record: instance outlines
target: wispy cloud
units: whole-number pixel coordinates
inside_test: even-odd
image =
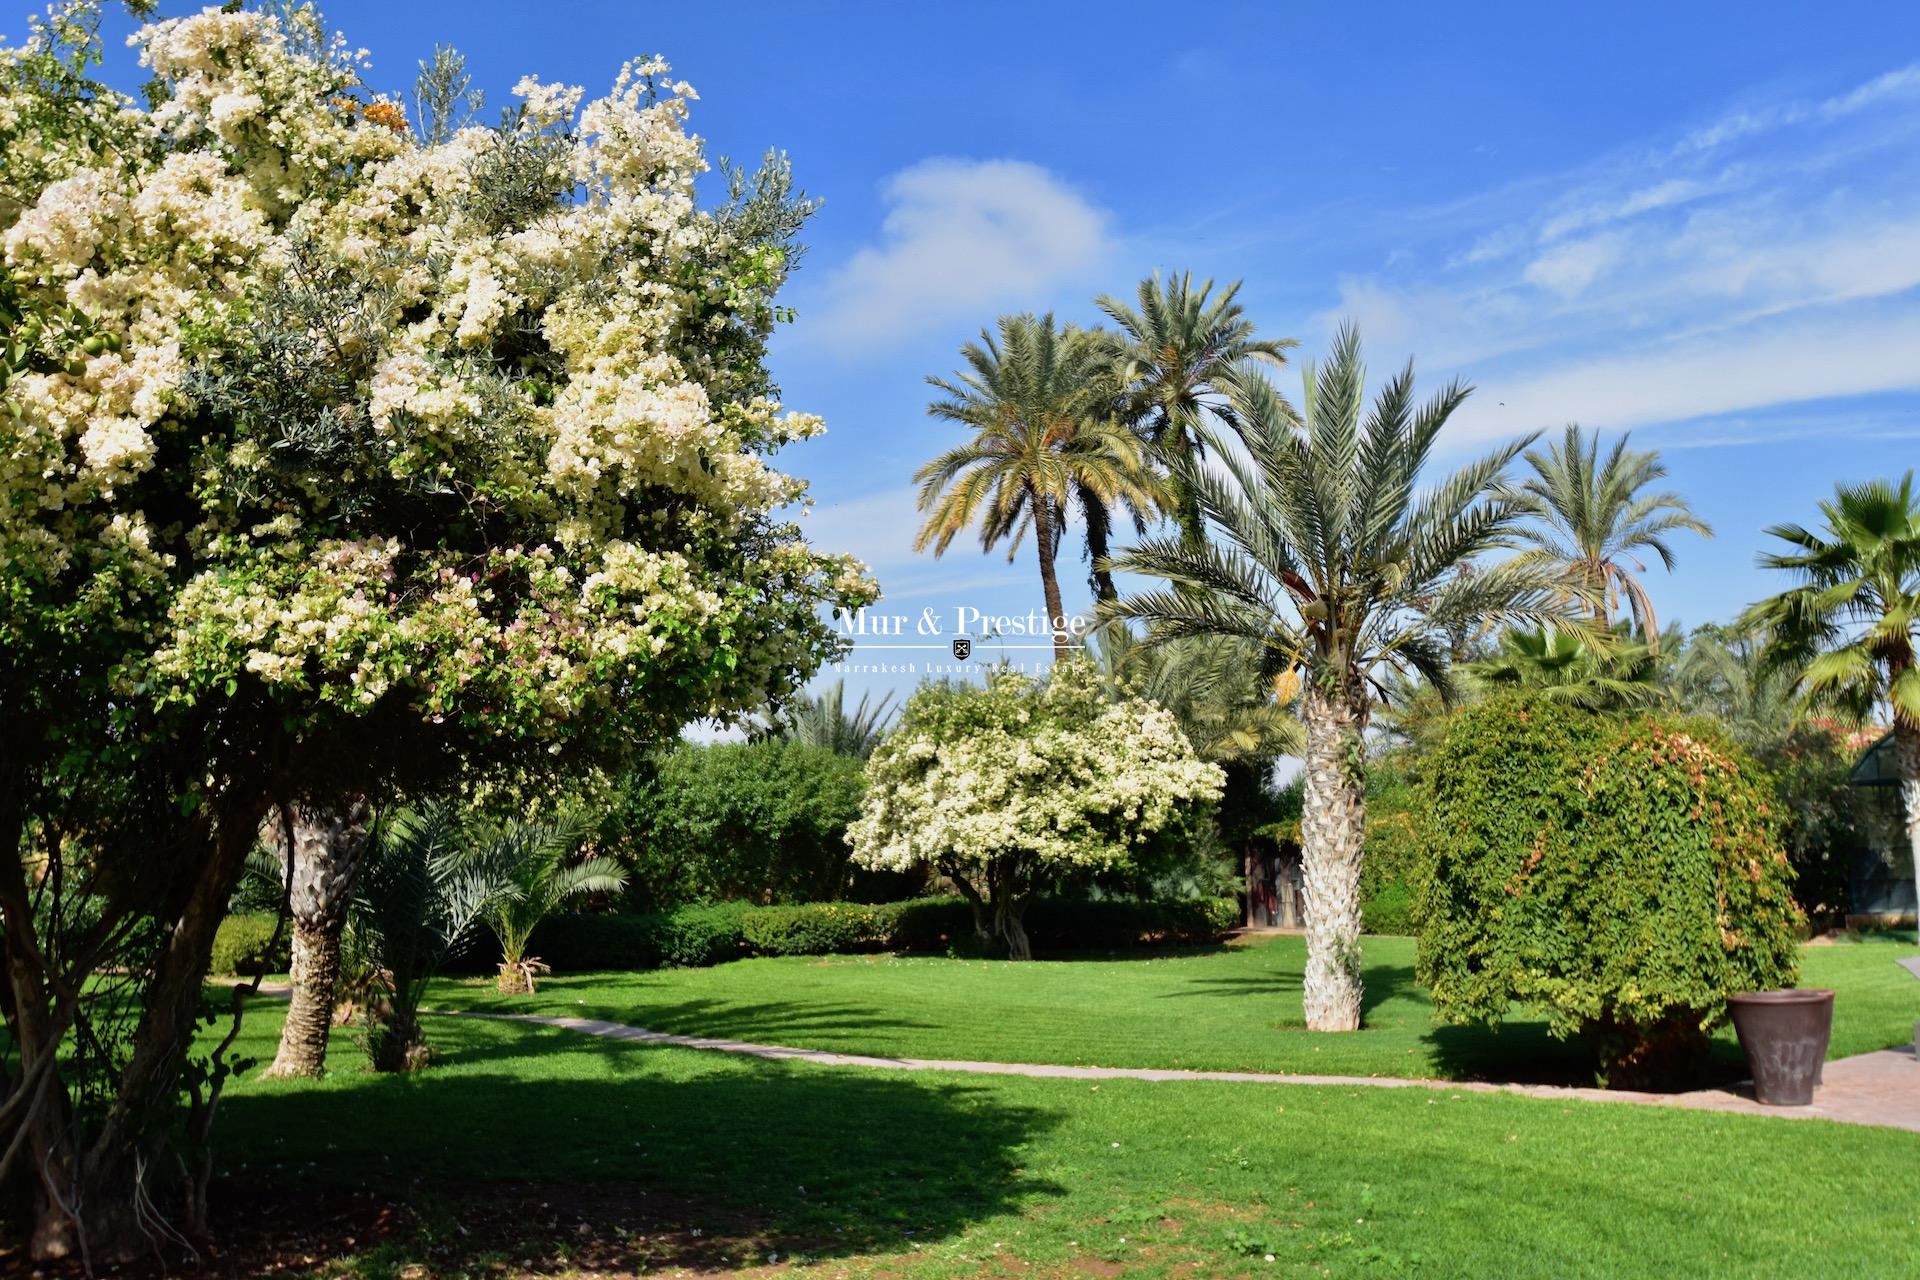
[[[1407,223],[1429,229],[1415,254],[1341,281],[1340,304],[1317,319],[1355,316],[1375,349],[1416,350],[1429,371],[1463,373],[1483,387],[1454,434],[1461,442],[1578,420],[1605,427],[1642,426],[1920,386],[1920,65],[1915,63],[1822,98],[1745,104],[1673,141],[1653,138],[1555,174],[1536,175]]]
[[[1046,168],[1020,160],[939,159],[923,161],[886,179],[881,192],[887,208],[876,243],[861,249],[826,274],[821,301],[806,309],[795,335],[798,342],[838,355],[855,355],[890,346],[960,317],[971,319],[1011,306],[1034,305],[1096,280],[1112,249],[1110,217]]]

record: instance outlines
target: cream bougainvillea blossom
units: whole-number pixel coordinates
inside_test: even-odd
[[[163,700],[227,696],[244,680],[328,715],[400,699],[423,716],[506,736],[561,739],[586,726],[662,727],[676,718],[741,711],[803,678],[834,645],[820,615],[870,599],[874,588],[856,562],[812,551],[780,514],[806,487],[769,464],[770,451],[820,431],[818,418],[786,412],[768,393],[760,360],[780,247],[749,242],[695,198],[704,149],[687,127],[694,95],[658,58],[631,61],[606,97],[526,78],[504,123],[423,142],[396,101],[365,89],[366,58],[321,35],[310,14],[211,10],[146,26],[132,40],[161,90],[151,111],[103,93],[74,141],[35,151],[0,184],[0,253],[19,287],[83,314],[93,334],[84,357],[22,375],[8,390],[19,411],[0,455],[0,569],[49,579],[109,557],[169,599],[136,677]],[[36,85],[25,76],[5,79],[0,122],[32,118]]]

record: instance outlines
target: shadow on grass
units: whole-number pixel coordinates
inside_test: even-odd
[[[1509,1021],[1497,1029],[1479,1025],[1437,1026],[1423,1038],[1434,1047],[1434,1059],[1449,1078],[1528,1084],[1591,1086],[1598,1082],[1599,1061],[1594,1049],[1580,1038],[1560,1039],[1551,1035],[1544,1022]],[[1715,1038],[1701,1074],[1676,1090],[1724,1086],[1743,1078],[1746,1066],[1737,1045]]]
[[[672,1002],[611,1002],[588,999],[572,1006],[520,1003],[513,997],[447,1001],[440,1007],[492,1014],[521,1014],[594,1018],[637,1026],[656,1031],[775,1044],[787,1043],[782,1037],[816,1038],[872,1030],[927,1030],[937,1024],[875,1013],[870,1007],[855,1005],[824,1006],[816,1004],[778,1001],[750,1003],[713,998],[697,998]]]
[[[1061,1188],[1022,1173],[1019,1150],[1057,1122],[1048,1111],[1009,1104],[986,1088],[634,1046],[538,1027],[504,1029],[436,1017],[428,1029],[439,1056],[435,1066],[410,1078],[342,1072],[318,1087],[255,1088],[227,1097],[222,1118],[222,1165],[232,1179],[354,1188],[399,1197],[479,1180],[562,1183],[579,1180],[622,1180],[755,1220],[769,1236],[807,1239],[810,1254],[847,1252],[938,1237]]]

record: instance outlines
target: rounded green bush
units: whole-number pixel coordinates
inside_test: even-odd
[[[252,977],[260,974],[285,972],[290,964],[288,931],[283,929],[276,945],[275,936],[277,917],[274,912],[230,915],[218,925],[210,956],[209,971],[212,975]]]
[[[1790,986],[1796,977],[1799,912],[1767,778],[1712,725],[1648,715],[1613,719],[1520,693],[1490,699],[1457,715],[1426,771],[1422,824],[1426,855],[1415,914],[1419,935],[1417,971],[1444,1019],[1498,1024],[1515,1002],[1545,1012],[1555,1035],[1590,1037],[1608,1083],[1678,1079],[1697,1066],[1707,1032],[1725,1016],[1725,998],[1735,992]]]

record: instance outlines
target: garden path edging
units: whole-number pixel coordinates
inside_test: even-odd
[[[1910,1045],[1826,1062],[1823,1082],[1811,1106],[1791,1108],[1766,1106],[1754,1101],[1746,1087],[1665,1094],[1591,1088],[1407,1078],[1140,1068],[1097,1067],[872,1056],[662,1032],[622,1023],[580,1017],[472,1011],[422,1010],[442,1016],[475,1018],[536,1024],[617,1041],[730,1053],[777,1061],[801,1061],[819,1065],[902,1071],[929,1071],[1051,1079],[1169,1082],[1195,1081],[1381,1088],[1413,1088],[1483,1093],[1509,1093],[1533,1098],[1627,1103],[1897,1128],[1920,1133],[1920,1066]]]

